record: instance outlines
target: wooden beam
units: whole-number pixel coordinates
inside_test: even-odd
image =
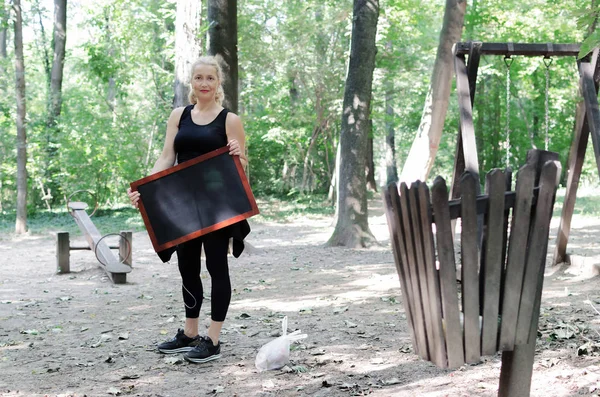
[[[466,65],[464,54],[455,56],[456,83],[456,87],[458,99],[460,116],[460,129],[462,137],[462,144],[465,161],[465,170],[473,174],[479,180],[479,168],[472,114],[472,104]]]
[[[575,57],[579,54],[580,44],[564,44],[542,43],[488,43],[481,43],[480,55],[526,56],[548,56],[552,57],[571,56]],[[469,54],[470,49],[470,42],[460,42],[455,44],[455,55],[461,55]]]
[[[456,145],[456,151],[451,191],[450,196],[453,199],[460,197],[460,179],[465,170],[465,163],[463,147],[462,132],[459,125],[459,128]],[[472,42],[470,46],[469,56],[467,66],[467,73],[468,77],[471,103],[471,106],[474,106],[474,101],[475,97],[479,63],[480,63],[480,56],[481,42]],[[479,193],[479,189],[476,191]]]
[[[461,199],[458,199],[449,201],[449,210],[451,219],[455,219],[461,216],[461,208],[462,206]],[[479,214],[484,214],[488,205],[489,197],[487,194],[481,194],[477,196],[476,203],[476,212],[479,216]],[[506,191],[505,194],[505,210],[512,208],[515,204],[515,200],[516,194],[514,191]],[[535,188],[533,193],[537,196],[539,188]],[[536,197],[532,203],[535,204]],[[433,216],[435,220],[435,211]]]
[[[582,82],[582,92],[586,109],[586,117],[590,131],[597,167],[600,175],[600,111],[598,103],[597,92],[594,81],[594,70],[591,64],[587,62],[582,62],[580,65],[580,71]]]
[[[57,249],[56,253],[57,261],[57,273],[70,273],[70,252],[69,247],[70,243],[69,238],[69,232],[57,232]]]
[[[589,139],[589,134],[590,130],[586,116],[586,109],[584,101],[580,101],[577,105],[572,144],[569,153],[567,169],[567,183],[565,197],[562,208],[555,246],[552,264],[557,265],[564,262],[569,262],[566,251],[571,227],[571,222],[574,210],[576,199],[576,195],[579,184],[582,168]],[[597,96],[598,89],[600,81],[600,63],[598,59],[600,51],[597,47],[592,53],[590,62],[593,73],[594,84]],[[583,92],[583,82],[580,77],[579,88]],[[581,61],[577,67],[581,68]]]
[[[571,222],[574,210],[576,199],[576,195],[587,148],[589,135],[589,128],[586,116],[585,104],[582,101],[577,104],[575,122],[574,134],[569,154],[566,190],[556,240],[552,264],[555,265],[568,261],[566,251],[571,228]]]

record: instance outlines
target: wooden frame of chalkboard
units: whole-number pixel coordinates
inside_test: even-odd
[[[238,156],[229,156],[229,148],[226,146],[131,183],[131,190],[140,192],[139,209],[155,250],[159,252],[198,237],[241,221],[259,213],[250,185]]]

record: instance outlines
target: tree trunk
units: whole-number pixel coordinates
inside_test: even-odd
[[[354,0],[353,21],[350,58],[343,103],[340,144],[340,166],[338,170],[337,218],[334,232],[328,242],[329,246],[343,246],[355,248],[368,246],[374,239],[368,225],[368,217],[365,169],[373,75],[376,51],[375,44],[379,6],[379,0]]]
[[[17,111],[16,115],[17,137],[17,205],[15,231],[16,234],[21,234],[27,232],[27,173],[26,164],[27,160],[26,141],[26,131],[25,127],[26,113],[25,78],[25,71],[23,51],[22,17],[20,0],[13,0],[14,22],[15,71],[16,81],[16,105]]]
[[[188,97],[191,72],[191,67],[195,60],[201,55],[202,41],[200,36],[201,16],[201,10],[202,2],[195,0],[177,0],[175,35],[175,75],[173,107],[179,107],[189,104]]]
[[[456,42],[460,41],[466,8],[466,0],[446,0],[444,19],[432,75],[431,84],[427,96],[420,124],[406,161],[403,167],[400,180],[404,182],[410,183],[416,180],[426,180],[434,162],[441,138],[449,100],[452,78],[454,73],[452,47]]]
[[[50,92],[49,105],[48,126],[55,126],[56,120],[60,115],[62,102],[62,87],[66,42],[66,16],[67,0],[54,0],[54,17],[53,40],[53,60],[51,72]]]
[[[367,188],[374,192],[377,192],[377,184],[375,180],[375,172],[374,155],[373,128],[373,124],[371,119],[369,119],[369,127],[367,143],[366,162],[366,174]]]
[[[224,106],[234,113],[238,113],[238,60],[237,37],[237,0],[208,0],[208,5],[207,16],[209,23],[209,43],[208,52],[219,59],[224,72],[223,87],[225,95]]]
[[[8,11],[5,7],[4,3],[0,3],[0,72],[3,76],[6,71],[3,62],[7,57],[7,47],[8,25]],[[0,79],[1,83],[0,84],[4,84],[4,79]]]
[[[394,111],[392,103],[392,99],[394,94],[394,88],[393,81],[388,81],[385,100],[386,116],[385,123],[387,134],[385,144],[386,184],[388,184],[398,180],[398,176],[396,162],[395,137],[395,133],[393,121]]]

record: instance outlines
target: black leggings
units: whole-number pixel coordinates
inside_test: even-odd
[[[229,235],[222,229],[181,244],[177,246],[178,265],[182,280],[182,290],[187,318],[198,318],[203,300],[203,288],[200,276],[201,262],[201,249],[203,245],[206,258],[206,266],[211,278],[211,319],[220,322],[224,321],[227,313],[231,298],[231,286],[229,274],[227,257],[229,242]]]

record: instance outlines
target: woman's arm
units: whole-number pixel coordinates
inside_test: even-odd
[[[184,108],[180,107],[173,110],[170,115],[167,124],[166,136],[162,152],[160,156],[157,160],[150,174],[156,173],[166,169],[174,165],[176,157],[174,146],[174,139],[179,127],[179,121]],[[129,186],[127,193],[133,206],[138,209],[140,194],[138,191],[133,192]]]
[[[174,140],[178,131],[180,118],[184,109],[182,106],[173,110],[170,115],[167,123],[166,136],[162,152],[161,153],[150,173],[153,174],[164,170],[174,165],[176,159],[176,155],[174,147]]]
[[[247,159],[245,155],[245,135],[243,127],[241,120],[239,116],[233,113],[228,113],[226,120],[226,132],[228,140],[228,145],[230,148],[230,154],[240,156],[240,161],[245,169],[247,165]]]

